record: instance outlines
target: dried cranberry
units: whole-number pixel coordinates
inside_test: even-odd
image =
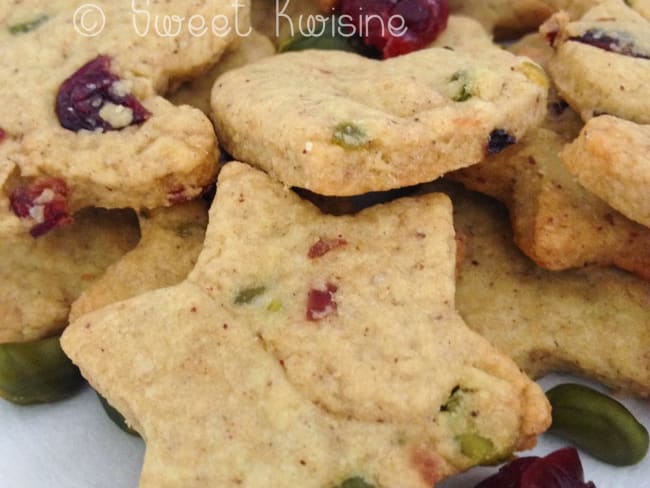
[[[310,290],[308,294],[306,319],[312,321],[317,321],[335,313],[337,309],[337,305],[334,299],[334,295],[338,289],[336,285],[328,283],[325,290],[315,289]]]
[[[29,231],[33,237],[38,237],[57,227],[73,222],[68,210],[68,202],[69,190],[65,182],[58,178],[43,178],[24,186],[17,187],[10,195],[11,208],[19,218],[32,218],[37,224]]]
[[[490,133],[487,148],[487,154],[496,154],[501,152],[508,146],[512,145],[516,143],[516,137],[510,134],[504,129],[495,129]]]
[[[175,205],[188,202],[192,198],[188,196],[186,192],[186,188],[182,187],[183,186],[179,186],[171,189],[170,190],[167,195],[167,199],[170,204]]]
[[[523,473],[521,479],[521,484],[522,488],[595,488],[594,482],[585,482],[583,470],[577,450],[574,448],[570,447],[562,449],[556,451],[530,465]]]
[[[585,482],[583,470],[577,450],[571,446],[554,452],[545,457],[526,457],[515,460],[501,468],[498,473],[480,482],[475,488],[596,488],[594,482]]]
[[[347,245],[347,241],[340,236],[336,238],[320,238],[315,244],[311,246],[308,253],[308,257],[312,259],[318,258],[323,256],[332,250],[343,246]]]
[[[99,56],[85,65],[61,84],[56,101],[56,112],[62,127],[76,132],[83,129],[93,131],[99,129],[103,131],[119,130],[129,125],[144,123],[151,115],[134,96],[126,93],[119,77],[110,72],[111,59],[107,56]],[[114,127],[111,122],[103,119],[99,114],[107,103],[130,110],[131,114],[127,122]]]
[[[7,135],[5,131],[0,127],[0,142],[3,142]]]
[[[363,38],[365,43],[380,50],[384,58],[399,56],[428,46],[446,28],[449,15],[449,7],[448,0],[342,0],[340,8],[340,13],[351,17],[351,21],[355,26],[356,30]]]
[[[627,56],[645,59],[650,59],[650,54],[643,52],[637,47],[629,34],[622,32],[608,33],[600,29],[593,28],[586,31],[580,36],[572,37],[569,40],[590,45],[594,47],[615,53]]]

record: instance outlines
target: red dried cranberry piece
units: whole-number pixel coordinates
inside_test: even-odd
[[[32,218],[37,224],[29,231],[33,237],[38,237],[57,227],[69,224],[73,221],[68,210],[68,202],[69,190],[65,182],[58,178],[43,178],[24,186],[17,187],[10,195],[11,208],[19,218]]]
[[[119,130],[128,125],[140,124],[147,120],[151,114],[141,104],[134,96],[123,92],[119,84],[120,78],[109,71],[111,60],[108,56],[99,56],[85,65],[61,84],[56,101],[56,112],[60,122],[63,127],[72,131],[101,129],[102,131]],[[132,113],[130,124],[114,128],[109,121],[105,120],[100,116],[100,112],[107,102],[130,109]]]
[[[336,238],[320,238],[316,243],[311,246],[308,253],[308,257],[312,259],[318,258],[323,256],[332,250],[343,246],[347,245],[347,241],[340,236]]]
[[[365,43],[380,50],[384,58],[399,56],[428,46],[446,28],[449,15],[449,7],[448,0],[342,0],[340,8],[340,13],[351,17],[357,31],[363,38]]]
[[[569,40],[582,43],[587,44],[600,49],[623,55],[633,57],[644,59],[650,59],[650,54],[644,52],[636,46],[632,38],[624,33],[608,33],[600,29],[594,28],[586,31],[580,36],[571,37]]]
[[[583,470],[577,450],[572,447],[561,449],[556,451],[530,465],[523,473],[521,479],[521,488],[596,488],[593,482],[585,482]]]
[[[3,142],[6,137],[7,134],[6,134],[5,130],[0,127],[0,143]]]
[[[330,315],[336,313],[337,305],[333,298],[338,286],[328,283],[325,290],[313,289],[309,291],[307,303],[307,311],[306,316],[307,320],[314,321],[321,320]]]
[[[498,473],[480,482],[475,488],[597,488],[593,482],[585,482],[583,470],[577,450],[571,446],[554,452],[545,457],[526,457],[515,460],[501,468]]]
[[[541,458],[535,456],[519,458],[505,465],[494,475],[480,482],[475,488],[520,488],[520,480],[524,472],[528,469],[531,464],[539,460]]]

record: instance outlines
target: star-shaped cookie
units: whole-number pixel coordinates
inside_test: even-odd
[[[630,220],[576,182],[559,157],[567,140],[550,130],[541,128],[535,130],[519,144],[482,163],[451,174],[449,178],[459,181],[469,188],[497,198],[509,207],[515,241],[522,250],[542,268],[560,270],[594,264],[605,266],[613,265],[635,273],[645,279],[650,280],[650,229]]]
[[[563,149],[561,157],[568,170],[580,184],[632,220],[641,224],[646,233],[650,233],[650,196],[648,190],[650,183],[650,125],[644,125],[605,115],[592,119],[586,124],[578,137]]]
[[[429,488],[439,480],[478,463],[493,461],[534,443],[535,436],[549,425],[549,406],[541,390],[484,339],[467,328],[454,308],[455,245],[450,202],[446,196],[433,194],[376,206],[349,217],[329,217],[268,176],[241,163],[228,163],[221,172],[203,251],[194,270],[183,284],[144,294],[81,317],[64,332],[62,346],[92,383],[144,437],[148,447],[140,483],[142,487],[187,487],[338,486],[346,479],[361,478],[374,487]]]
[[[611,268],[589,267],[582,269],[553,272],[541,269],[519,252],[512,242],[512,235],[506,214],[500,206],[484,197],[456,188],[448,192],[453,197],[455,226],[465,237],[465,256],[459,273],[456,297],[458,309],[470,327],[487,338],[501,350],[507,352],[530,376],[537,377],[550,372],[569,372],[598,380],[616,390],[645,397],[650,396],[650,336],[648,332],[650,325],[650,284],[628,273]]]
[[[201,199],[167,208],[162,208],[151,211],[143,210],[138,216],[140,226],[141,238],[136,247],[110,266],[100,278],[82,292],[70,308],[69,321],[73,323],[79,316],[114,302],[132,297],[148,291],[176,284],[184,280],[195,264],[199,253],[203,245],[207,223],[207,203]]]

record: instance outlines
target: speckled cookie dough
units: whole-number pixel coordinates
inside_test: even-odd
[[[591,119],[585,126],[577,139],[563,150],[562,159],[571,173],[576,177],[579,183],[631,219],[650,228],[650,125],[642,125],[609,116],[602,116]]]
[[[134,12],[130,1],[97,1],[94,6],[102,9],[105,21],[103,31],[92,38],[84,28],[103,26],[96,9],[81,20],[82,0],[4,1],[0,7],[1,59],[0,123],[4,136],[0,144],[0,235],[11,234],[42,225],[54,227],[57,223],[48,220],[50,208],[43,215],[29,212],[39,198],[32,186],[43,187],[42,178],[57,180],[48,186],[60,200],[56,214],[69,214],[85,206],[151,208],[167,205],[196,196],[216,175],[216,139],[209,119],[198,110],[188,107],[176,107],[160,96],[176,83],[196,75],[215,62],[237,36],[235,27],[239,19],[240,31],[247,31],[248,3],[242,0],[238,9],[232,0],[176,0],[164,3],[137,4]],[[198,37],[185,23],[177,35],[160,36],[163,20],[156,22],[156,16],[165,14],[189,17],[189,13],[209,20],[218,15],[232,27],[228,35],[218,36],[210,32]],[[16,209],[16,191],[29,194],[30,199],[18,202],[27,208]],[[48,230],[40,227],[35,234]]]
[[[519,0],[515,1],[509,0],[449,0],[452,12],[472,17],[480,21],[485,28],[499,37],[511,39],[518,34],[534,31],[554,12],[564,11],[573,19],[579,18],[587,11],[602,2],[604,0]],[[631,6],[635,3],[634,8],[640,11],[648,9],[648,0],[633,0],[626,2]]]
[[[455,243],[450,202],[444,195],[433,194],[372,207],[353,216],[335,217],[326,215],[265,174],[241,163],[228,163],[221,172],[203,250],[196,267],[183,284],[138,296],[83,316],[65,331],[61,344],[91,382],[145,438],[147,447],[140,488],[176,485],[185,487],[298,486],[309,488],[336,486],[357,477],[376,487],[429,488],[438,481],[475,464],[502,458],[517,449],[530,447],[551,420],[544,392],[484,339],[467,328],[454,308]]]
[[[482,163],[452,174],[451,178],[462,183],[469,188],[497,198],[509,207],[515,241],[522,250],[541,267],[552,270],[579,268],[591,264],[620,267],[650,281],[650,229],[636,223],[581,186],[567,170],[560,158],[560,153],[567,141],[560,136],[546,129],[537,129],[517,145]]]
[[[216,65],[198,78],[181,86],[178,91],[172,94],[169,99],[177,105],[185,104],[198,108],[208,115],[211,111],[210,104],[211,91],[216,79],[225,72],[259,60],[272,55],[276,52],[275,48],[270,39],[254,30],[250,35],[241,39],[239,43],[228,49]]]
[[[84,314],[109,304],[141,294],[147,291],[174,285],[184,280],[194,266],[199,253],[204,243],[205,229],[207,225],[207,204],[202,199],[166,208],[140,212],[138,217],[140,225],[141,238],[137,246],[108,268],[100,278],[84,290],[70,308],[69,321],[73,322]]]
[[[650,86],[647,82],[650,77],[650,22],[640,14],[625,5],[622,0],[608,0],[588,11],[579,21],[571,22],[565,13],[556,14],[543,25],[541,30],[554,46],[556,52],[549,62],[549,71],[561,95],[581,116],[585,121],[597,114],[609,114],[641,123],[650,123]]]
[[[454,204],[454,221],[457,231],[465,235],[465,257],[459,272],[456,296],[458,309],[469,326],[511,357],[531,376],[539,377],[551,372],[569,372],[597,380],[620,392],[646,397],[650,396],[650,363],[647,352],[650,348],[648,301],[650,284],[624,272],[613,269],[591,267],[561,272],[551,272],[540,269],[520,253],[512,243],[512,236],[506,213],[492,202],[478,195],[455,191],[451,193]]]
[[[68,314],[71,304],[84,290],[100,279],[107,267],[119,259],[137,244],[139,237],[137,222],[132,212],[112,210],[86,209],[75,216],[75,224],[55,230],[39,239],[33,239],[30,235],[6,236],[0,239],[0,343],[35,341],[59,332],[68,324]]]
[[[212,91],[213,116],[219,137],[227,153],[263,169],[287,185],[301,187],[325,195],[350,195],[399,187],[429,181],[449,171],[474,164],[512,144],[543,119],[546,109],[547,80],[541,69],[528,59],[516,57],[499,48],[487,46],[479,51],[471,51],[430,48],[383,61],[378,61],[339,51],[308,51],[282,54],[222,75]]]

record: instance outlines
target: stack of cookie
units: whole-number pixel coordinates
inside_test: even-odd
[[[291,33],[277,25],[273,2],[175,0],[137,7],[126,2],[96,2],[102,9],[88,13],[82,1],[15,2],[0,8],[3,44],[1,107],[20,107],[0,114],[0,310],[0,349],[56,338],[81,373],[145,440],[147,448],[140,486],[272,486],[425,488],[475,465],[495,463],[531,446],[550,423],[550,404],[531,378],[553,371],[574,371],[644,397],[650,394],[649,333],[650,226],[644,190],[646,133],[643,104],[615,100],[639,95],[650,49],[643,44],[650,22],[618,0],[601,2],[576,22],[587,6],[549,16],[564,5],[558,1],[506,3],[484,15],[480,2],[450,2],[453,9],[475,18],[451,15],[445,31],[429,47],[383,61],[336,49],[275,53]],[[593,59],[601,65],[629,62],[624,79],[595,77],[578,63]],[[540,26],[543,31],[503,48],[493,42],[491,32],[519,32]],[[317,0],[287,5],[287,19],[318,12]],[[500,199],[509,208],[512,231],[497,204],[441,178]],[[623,310],[626,315],[614,344],[591,338],[608,336]],[[43,397],[6,395],[17,402],[41,401]],[[100,14],[96,33],[87,16]],[[175,35],[169,32],[171,14],[176,14]]]

